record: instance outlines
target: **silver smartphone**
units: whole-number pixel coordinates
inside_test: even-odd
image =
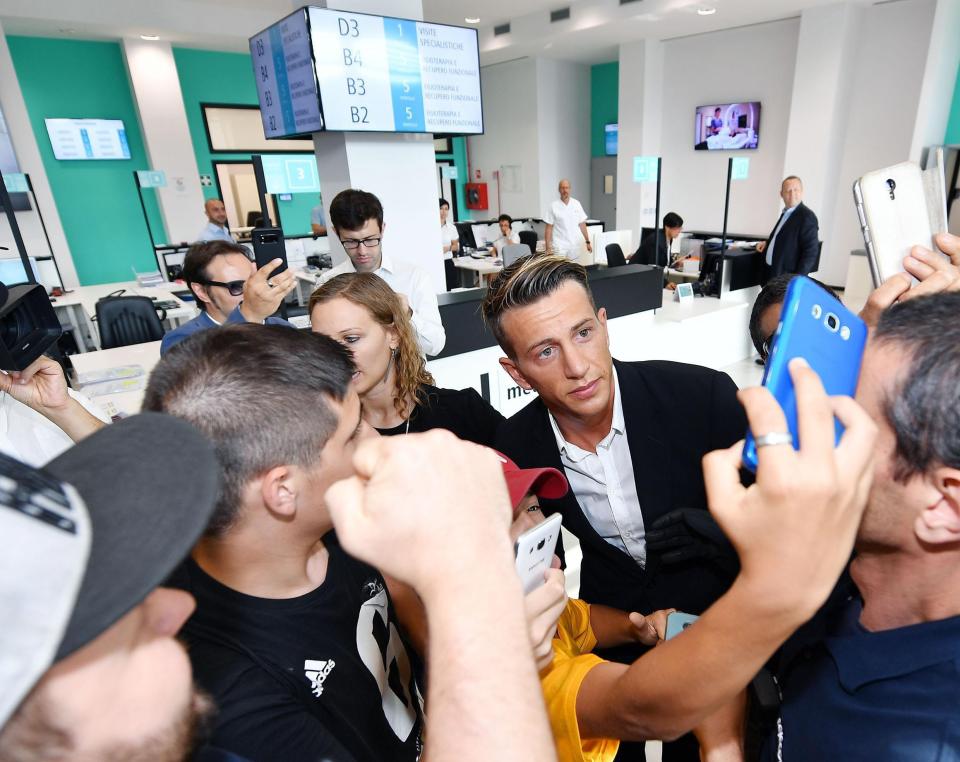
[[[946,230],[946,196],[941,161],[936,161],[934,167],[923,171],[915,162],[905,162],[865,174],[854,183],[853,192],[874,285],[878,286],[897,273],[904,271],[902,261],[916,244],[937,251],[932,236]]]
[[[517,540],[515,544],[516,567],[522,582],[523,591],[525,595],[544,584],[546,572],[550,567],[561,532],[561,514],[554,514],[543,522],[524,532]]]

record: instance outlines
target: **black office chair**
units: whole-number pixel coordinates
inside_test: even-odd
[[[612,267],[623,266],[627,264],[624,254],[620,245],[614,242],[606,245],[605,250],[608,267]]]
[[[521,244],[527,245],[531,253],[536,253],[538,238],[536,232],[532,230],[523,230],[519,232],[519,240]]]
[[[159,316],[150,298],[142,296],[111,296],[99,300],[96,305],[96,317],[99,328],[101,349],[105,349],[161,340],[165,332],[162,322],[166,316],[164,309]]]

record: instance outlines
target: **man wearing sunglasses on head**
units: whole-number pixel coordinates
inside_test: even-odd
[[[161,355],[193,333],[222,325],[243,322],[290,325],[287,321],[272,316],[278,309],[282,301],[296,286],[295,276],[290,269],[276,275],[270,275],[281,263],[280,259],[273,260],[258,271],[242,245],[218,240],[194,244],[184,258],[182,277],[193,294],[201,311],[198,316],[164,335],[161,346]]]
[[[330,219],[335,232],[348,257],[346,261],[325,272],[317,285],[321,285],[340,274],[371,272],[383,279],[400,297],[407,309],[416,332],[419,345],[424,355],[435,356],[442,351],[445,341],[445,331],[441,321],[435,289],[427,273],[412,264],[394,259],[383,252],[381,243],[385,232],[383,206],[374,194],[356,189],[348,189],[337,194],[330,204]]]

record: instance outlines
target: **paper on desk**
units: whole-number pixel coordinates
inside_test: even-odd
[[[130,365],[118,366],[113,368],[92,370],[76,373],[76,382],[82,387],[103,382],[141,377],[146,374],[142,365],[132,364]]]
[[[99,382],[81,387],[80,391],[92,398],[116,393],[140,391],[144,389],[146,384],[147,378],[144,374],[139,376],[131,378],[121,378]]]

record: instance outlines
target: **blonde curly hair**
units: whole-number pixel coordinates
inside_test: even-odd
[[[386,328],[393,328],[398,338],[398,344],[395,357],[395,380],[394,403],[397,414],[406,419],[412,411],[407,408],[408,400],[412,400],[413,404],[426,402],[426,393],[423,388],[424,384],[434,385],[434,379],[426,368],[426,361],[420,350],[415,332],[409,317],[398,296],[384,280],[372,273],[344,273],[333,278],[313,291],[309,301],[309,311],[311,315],[315,306],[340,297],[366,309],[376,322]]]

